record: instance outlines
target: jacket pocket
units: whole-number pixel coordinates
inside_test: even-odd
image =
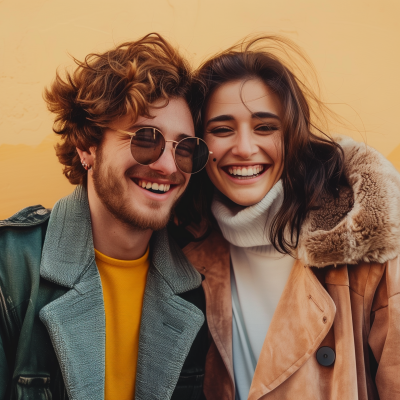
[[[203,390],[204,374],[200,374],[198,375],[193,375],[185,376],[181,375],[178,380],[176,387],[172,395],[171,400],[200,400],[205,399],[203,394]]]
[[[17,382],[13,399],[18,400],[52,400],[52,395],[50,391],[50,376],[20,376]]]

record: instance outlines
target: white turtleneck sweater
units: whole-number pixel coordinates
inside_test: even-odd
[[[255,368],[272,318],[292,268],[295,260],[288,255],[283,255],[275,250],[268,238],[269,227],[283,200],[283,188],[280,180],[259,203],[245,208],[226,203],[221,196],[215,195],[212,206],[212,211],[226,240],[230,243],[230,250],[232,270],[231,278],[233,317],[233,359],[236,389],[236,400],[243,400],[247,399]]]

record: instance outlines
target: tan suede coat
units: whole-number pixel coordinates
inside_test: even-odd
[[[286,399],[313,400],[400,399],[400,257],[400,177],[391,164],[375,151],[346,138],[340,142],[345,151],[346,176],[352,188],[339,188],[339,199],[323,199],[323,207],[310,213],[302,228],[296,261],[269,328],[257,366],[248,399],[282,400]],[[205,276],[203,283],[207,304],[207,318],[212,341],[207,360],[204,391],[208,400],[235,399],[232,354],[232,311],[230,287],[230,266],[229,245],[219,232],[213,232],[204,241],[191,243],[183,249],[185,254],[199,272]],[[328,346],[336,352],[336,360],[332,366],[324,367],[317,362],[316,353],[321,346]],[[372,376],[371,364],[378,364],[376,377]]]

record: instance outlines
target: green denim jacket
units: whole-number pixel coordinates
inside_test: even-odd
[[[59,201],[51,212],[40,206],[28,207],[6,220],[0,222],[0,400],[43,399],[98,400],[104,399],[105,363],[105,316],[101,281],[95,262],[89,207],[86,190],[78,185],[74,193]],[[182,399],[193,400],[203,398],[202,389],[207,342],[207,329],[204,316],[204,294],[201,287],[201,276],[186,259],[178,247],[169,237],[165,229],[153,234],[150,245],[151,261],[145,291],[140,332],[135,399]]]

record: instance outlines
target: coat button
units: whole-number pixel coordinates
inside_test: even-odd
[[[317,360],[320,365],[328,367],[334,364],[335,360],[336,357],[335,352],[332,348],[326,346],[318,349],[316,356]]]

